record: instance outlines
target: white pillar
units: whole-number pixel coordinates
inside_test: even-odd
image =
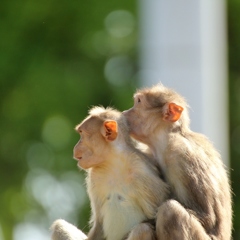
[[[190,106],[191,129],[195,131],[200,132],[208,136],[215,146],[220,152],[225,163],[227,164],[229,156],[228,145],[228,100],[226,46],[226,27],[225,4],[225,0],[140,0],[140,65],[141,69],[140,74],[141,86],[150,86],[161,81],[165,85],[174,89],[182,94],[187,100]]]

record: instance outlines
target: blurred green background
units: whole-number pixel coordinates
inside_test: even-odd
[[[63,218],[77,225],[86,232],[88,231],[87,223],[89,218],[89,205],[84,184],[84,172],[79,171],[72,157],[72,150],[79,137],[73,129],[87,114],[89,107],[93,105],[113,106],[121,110],[129,108],[132,104],[132,95],[138,84],[137,74],[138,68],[138,25],[137,2],[128,0],[104,1],[93,0],[84,2],[79,0],[63,1],[50,0],[34,1],[27,0],[23,2],[13,1],[1,1],[0,14],[0,177],[0,240],[45,240],[50,238],[49,227],[54,219]],[[238,197],[240,193],[239,181],[240,175],[240,63],[240,0],[228,0],[227,4],[228,10],[229,74],[230,133],[231,168],[234,208],[234,226],[233,239],[240,239],[240,201]]]

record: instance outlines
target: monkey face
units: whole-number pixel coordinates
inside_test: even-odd
[[[181,118],[183,109],[186,104],[183,98],[182,98],[176,93],[169,89],[168,89],[161,85],[157,85],[152,88],[148,89],[144,89],[139,91],[134,95],[134,104],[132,108],[128,110],[123,112],[126,118],[129,125],[130,131],[131,136],[137,140],[149,145],[153,144],[154,138],[157,138],[159,131],[164,131],[168,129],[172,129],[176,126],[178,126],[183,123],[177,120]],[[184,122],[188,125],[188,118],[186,114]]]
[[[112,109],[105,109],[98,107],[99,108],[94,108],[90,111],[90,115],[79,124],[75,129],[79,133],[81,138],[74,148],[74,157],[78,162],[78,166],[84,169],[86,169],[102,165],[108,161],[110,153],[114,148],[114,144],[112,144],[118,137],[118,122],[112,119],[113,115],[117,115],[117,119],[121,113]],[[100,117],[101,113],[104,117]],[[112,113],[112,115],[109,114]]]
[[[73,157],[78,161],[78,166],[84,169],[86,169],[90,168],[93,164],[93,152],[91,148],[87,146],[87,145],[82,139],[75,145],[73,153]]]
[[[100,164],[104,161],[104,157],[102,153],[104,149],[106,146],[105,142],[101,135],[100,131],[99,122],[92,118],[88,118],[79,125],[76,127],[76,131],[80,134],[80,139],[76,145],[75,146],[73,152],[73,156],[78,162],[78,166],[84,169],[87,169],[96,166]]]
[[[133,107],[128,110],[124,111],[123,114],[126,118],[130,129],[130,135],[137,140],[143,142],[143,143],[147,143],[149,128],[149,123],[148,110],[147,103],[144,97],[140,94],[136,94],[134,97],[134,103]]]

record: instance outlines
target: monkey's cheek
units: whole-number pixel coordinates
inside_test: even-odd
[[[134,137],[138,135],[137,129],[135,125],[134,124],[130,124],[129,127],[130,128],[129,132],[132,137]]]
[[[87,169],[91,167],[92,167],[93,163],[92,165],[92,161],[93,151],[89,150],[88,149],[85,153],[84,151],[84,154],[82,154],[81,158],[78,159],[78,166],[83,169]]]
[[[133,111],[132,109],[128,109],[130,110],[123,111],[123,115],[124,115],[127,121],[128,125],[132,124],[131,123],[131,118],[132,120],[134,116]]]
[[[127,121],[129,129],[130,136],[131,134],[135,134],[135,129],[134,122],[128,121]]]
[[[121,113],[127,118],[129,117],[129,113],[131,112],[131,109],[127,110],[126,110]]]
[[[133,115],[127,119],[128,127],[129,125],[130,134],[138,134],[139,131],[142,124],[145,124],[143,123],[145,122],[141,121],[141,117],[139,115],[135,114],[136,115]]]

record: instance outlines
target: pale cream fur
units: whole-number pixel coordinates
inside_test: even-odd
[[[125,239],[130,240],[155,240],[155,232],[151,224],[143,221],[154,220],[156,216],[158,208],[169,196],[169,189],[167,184],[161,179],[159,170],[152,164],[153,160],[136,148],[134,143],[130,138],[128,132],[128,127],[124,117],[120,112],[110,108],[105,109],[100,107],[96,107],[90,110],[90,115],[75,128],[81,134],[81,138],[74,149],[74,156],[78,161],[78,165],[87,171],[86,183],[91,205],[92,214],[90,223],[92,227],[87,235],[89,240],[121,240]],[[116,122],[116,132],[112,132],[111,126],[105,126],[105,123],[110,121],[114,125]],[[68,240],[74,240],[70,232],[68,232]],[[58,236],[61,234],[55,234],[56,227],[53,227],[53,236]],[[53,240],[63,240],[57,237]]]

